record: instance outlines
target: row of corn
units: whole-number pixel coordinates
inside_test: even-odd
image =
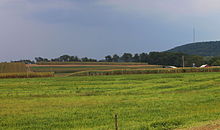
[[[210,67],[208,68],[175,68],[177,69],[169,68],[164,68],[148,69],[131,69],[115,70],[97,70],[99,71],[94,70],[90,71],[85,71],[73,73],[72,75],[69,76],[87,76],[104,75],[114,75],[131,74],[151,74],[168,73],[182,73],[199,72],[220,72],[220,67]]]

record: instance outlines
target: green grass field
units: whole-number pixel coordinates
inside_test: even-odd
[[[213,73],[155,74],[129,75],[105,76],[62,77],[46,78],[24,79],[0,79],[0,129],[83,129],[91,130],[95,129],[114,129],[114,113],[118,114],[119,129],[126,130],[165,129],[186,128],[203,124],[212,121],[220,120],[220,73],[213,72]]]

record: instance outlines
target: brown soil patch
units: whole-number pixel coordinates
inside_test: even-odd
[[[183,130],[220,130],[220,121],[216,121],[202,126],[195,127],[184,129],[180,129]]]
[[[219,130],[220,128],[220,124],[216,124],[214,125],[208,125],[200,127],[195,128],[191,128],[188,130]]]

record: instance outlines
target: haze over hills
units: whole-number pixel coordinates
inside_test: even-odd
[[[192,55],[207,56],[220,56],[220,41],[209,41],[207,42],[200,42],[187,44],[180,46],[178,46],[169,50],[166,51],[168,52],[179,52]]]

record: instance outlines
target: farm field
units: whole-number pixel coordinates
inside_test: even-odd
[[[37,65],[147,65],[146,63],[134,62],[74,62],[76,61],[72,62],[70,61],[68,62],[38,62]]]
[[[24,63],[0,63],[0,73],[23,73],[27,72],[27,69]]]
[[[55,76],[58,77],[79,76],[86,76],[107,75],[116,75],[137,74],[148,74],[169,73],[179,73],[200,72],[220,72],[220,67],[209,67],[205,68],[193,67],[187,67],[181,68],[183,67],[175,68],[163,68],[163,66],[159,65],[150,65],[142,63],[129,63],[125,62],[125,63],[121,62],[123,63],[99,62],[70,62],[63,62],[65,63],[59,62],[48,62],[42,63],[25,65],[33,72],[54,72]]]
[[[200,126],[209,122],[220,120],[220,72],[215,72],[211,73],[190,73],[168,74],[117,75],[115,76],[99,76],[67,77],[40,78],[28,79],[0,79],[0,129],[89,129],[114,129],[114,114],[118,113],[118,119],[119,129],[127,130],[140,129],[159,129],[157,130],[165,129],[188,128],[196,126]]]
[[[31,72],[30,68],[23,63],[0,63],[0,79],[3,78],[26,78],[43,77],[54,77],[54,73],[52,72]]]
[[[119,70],[128,69],[141,69],[158,68],[162,68],[162,66],[158,65],[149,65],[141,63],[112,63],[108,62],[100,63],[93,63],[87,62],[89,63],[83,62],[81,64],[77,62],[75,63],[67,63],[69,62],[63,63],[56,63],[56,64],[52,62],[53,63],[48,64],[44,63],[38,64],[26,65],[30,67],[31,71],[36,72],[55,72],[56,75],[67,73],[65,74],[72,73],[85,71],[94,70],[110,70],[121,69]]]

